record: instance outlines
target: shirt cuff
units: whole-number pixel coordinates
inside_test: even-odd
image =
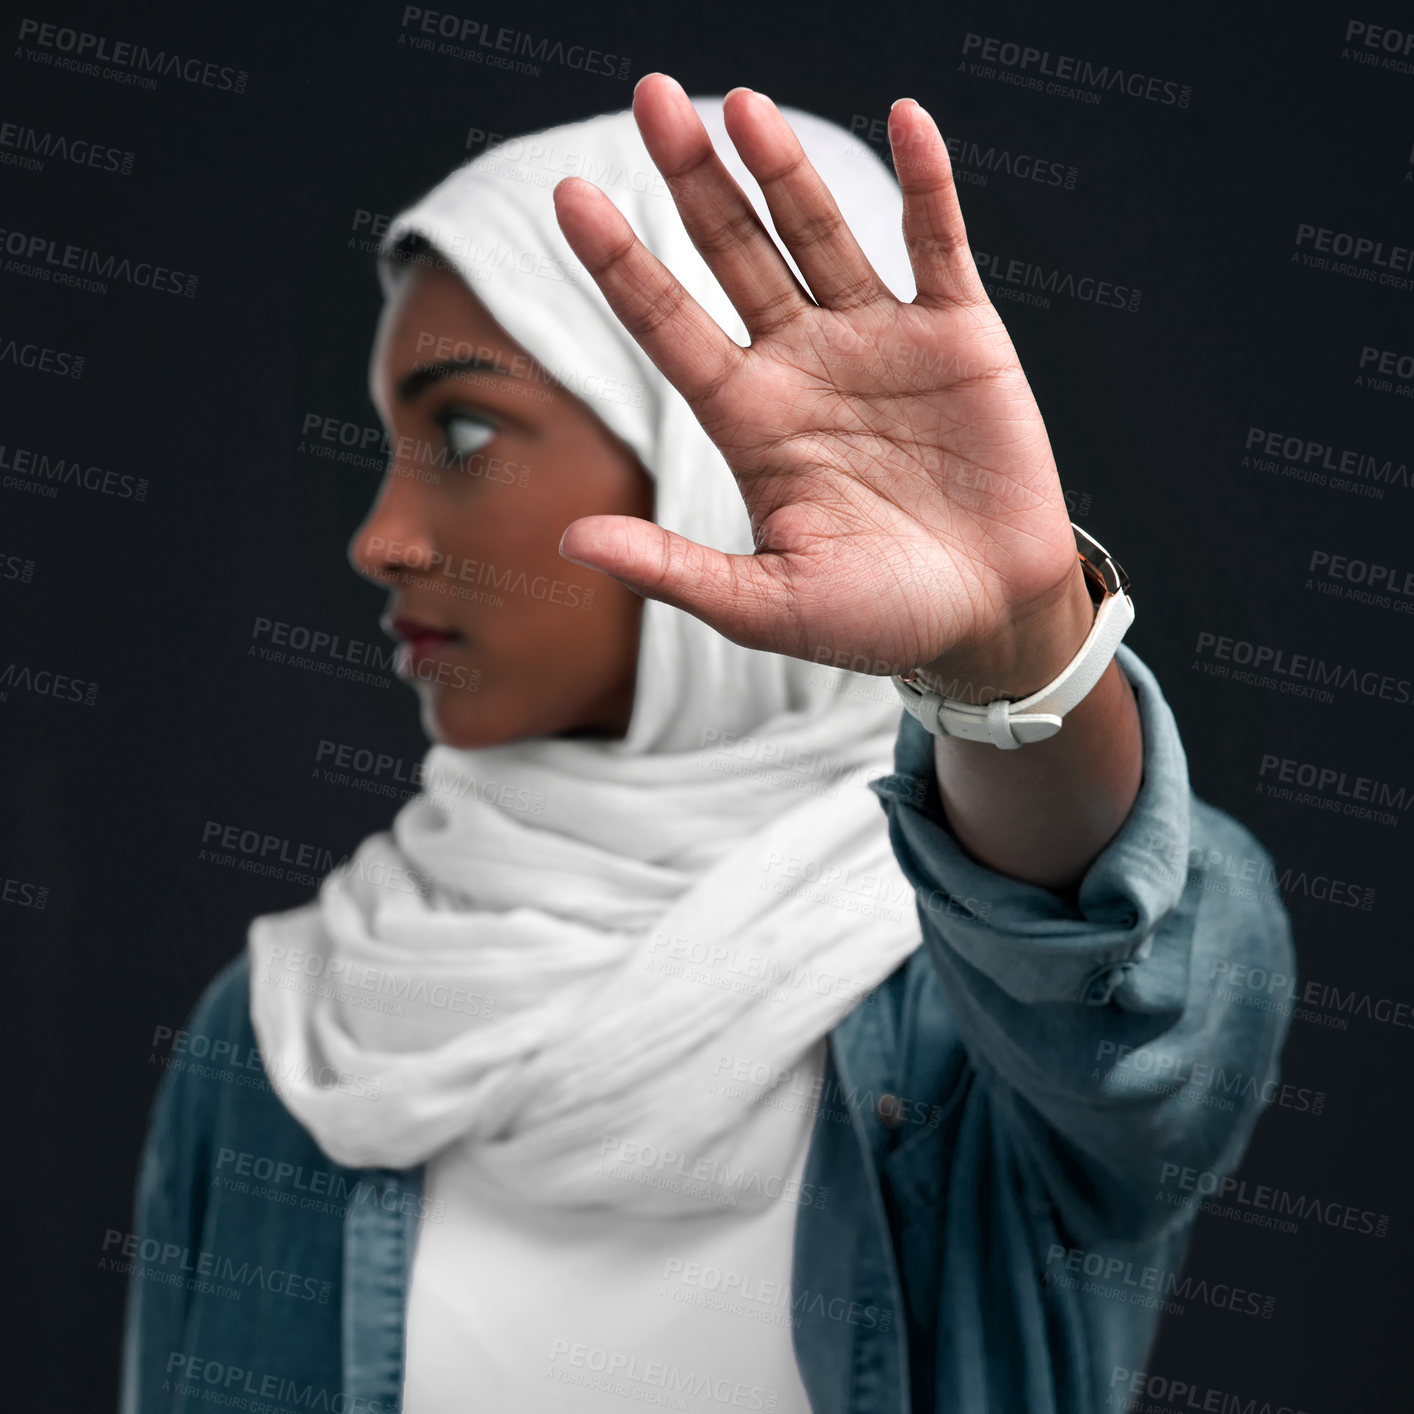
[[[1190,838],[1190,786],[1186,757],[1175,718],[1153,673],[1127,644],[1119,644],[1115,655],[1136,696],[1142,735],[1143,774],[1137,797],[1117,834],[1094,859],[1076,889],[1065,894],[994,871],[970,856],[945,820],[935,772],[932,735],[902,708],[892,773],[868,781],[888,816],[890,839],[902,870],[914,887],[925,937],[943,943],[1017,1000],[1106,1002],[1128,969],[1149,954],[1156,928],[1178,903],[1186,883]]]

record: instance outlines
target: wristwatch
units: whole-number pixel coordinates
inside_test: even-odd
[[[1101,677],[1133,619],[1135,610],[1129,595],[1130,578],[1098,542],[1071,521],[1086,584],[1098,608],[1091,629],[1079,651],[1063,671],[1046,686],[1019,700],[996,698],[982,706],[945,697],[917,680],[918,668],[890,676],[907,709],[931,734],[992,743],[1004,751],[1051,737],[1061,729],[1063,715],[1083,699]]]

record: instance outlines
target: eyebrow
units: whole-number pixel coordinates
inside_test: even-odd
[[[466,372],[488,372],[509,378],[519,377],[495,362],[473,357],[462,359],[449,360],[417,367],[403,377],[396,386],[397,398],[404,403],[410,403],[426,388],[444,380]]]

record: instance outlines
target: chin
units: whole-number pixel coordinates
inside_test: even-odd
[[[450,748],[470,750],[495,746],[535,736],[559,739],[600,739],[621,740],[624,734],[598,724],[577,723],[572,720],[537,720],[531,708],[536,704],[532,698],[495,703],[489,712],[485,697],[478,693],[468,702],[468,694],[426,685],[419,690],[422,727],[431,741]]]
[[[504,744],[527,734],[511,729],[498,729],[496,719],[478,711],[466,711],[462,703],[448,701],[447,695],[435,690],[421,693],[421,722],[428,737],[435,743],[456,749],[475,749]]]
[[[424,726],[428,736],[433,743],[455,749],[471,750],[498,744],[497,740],[483,732],[479,733],[464,727],[460,728],[444,724],[432,713],[424,714]]]
[[[455,748],[472,748],[485,743],[475,739],[475,734],[469,730],[467,724],[447,720],[437,692],[423,692],[419,694],[421,701],[421,721],[424,731],[431,741],[437,744]]]

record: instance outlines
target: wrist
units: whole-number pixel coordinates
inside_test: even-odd
[[[1019,701],[1056,678],[1079,652],[1093,626],[1096,609],[1078,556],[1070,574],[1053,592],[978,646],[953,651],[917,668],[919,681],[946,697],[980,706],[998,697]]]

